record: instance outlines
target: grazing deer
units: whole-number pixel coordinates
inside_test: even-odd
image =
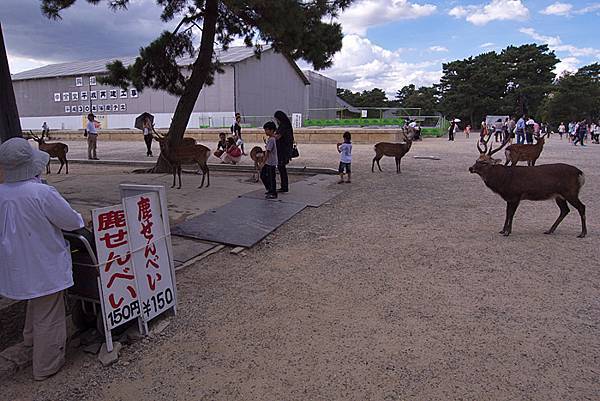
[[[585,211],[585,206],[579,199],[579,193],[585,181],[585,177],[582,171],[573,166],[561,163],[527,167],[523,166],[503,166],[500,159],[493,159],[492,156],[506,145],[507,140],[495,150],[487,149],[488,138],[483,149],[477,144],[480,156],[473,166],[469,168],[470,173],[476,173],[482,178],[486,186],[503,198],[507,203],[505,224],[501,232],[505,237],[511,234],[513,218],[521,200],[537,201],[554,199],[560,209],[560,215],[552,226],[545,234],[552,234],[570,211],[567,202],[577,209],[581,218],[582,230],[578,237],[583,238],[587,233]]]
[[[60,161],[61,165],[57,173],[59,175],[63,167],[63,165],[66,166],[66,174],[68,174],[68,161],[66,155],[69,149],[67,145],[63,143],[58,142],[52,143],[46,143],[42,134],[41,138],[37,136],[30,130],[30,135],[33,140],[38,143],[38,147],[40,151],[43,151],[49,154],[51,158],[56,158]],[[46,167],[46,173],[49,174],[51,173],[50,168],[50,160]]]
[[[374,166],[376,162],[380,172],[382,170],[379,162],[383,156],[395,157],[396,165],[396,172],[401,174],[401,168],[400,166],[402,157],[409,151],[412,145],[414,135],[414,131],[412,130],[407,134],[403,129],[404,142],[396,143],[381,142],[376,144],[374,147],[375,152],[375,156],[372,161],[372,172],[374,172]]]
[[[202,173],[202,180],[199,188],[203,188],[205,177],[207,178],[207,188],[210,184],[210,177],[207,162],[210,155],[210,148],[199,144],[192,138],[184,138],[180,144],[176,145],[169,145],[168,136],[160,134],[154,130],[153,135],[160,145],[161,155],[171,164],[173,172],[173,183],[171,188],[175,187],[175,179],[177,174],[179,181],[178,190],[182,185],[181,176],[182,164],[191,163],[197,163]]]
[[[254,164],[254,172],[252,178],[255,182],[259,181],[260,170],[264,162],[265,151],[259,146],[256,146],[251,149],[250,156]]]
[[[528,166],[534,166],[542,151],[545,143],[545,138],[547,134],[545,134],[538,138],[536,144],[513,144],[508,146],[505,150],[505,154],[506,158],[505,165],[511,164],[512,167],[520,161],[527,161]]]

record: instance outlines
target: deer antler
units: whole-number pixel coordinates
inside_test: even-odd
[[[492,155],[500,150],[509,142],[508,139],[505,139],[502,143],[497,149],[494,150],[493,151],[491,147],[490,150],[488,154],[488,156],[492,156]]]
[[[484,138],[483,140],[477,141],[477,147],[480,154],[486,154],[488,151],[488,144],[491,138],[491,135],[488,135],[487,139]],[[483,142],[484,146],[484,147],[483,151],[480,146],[480,142]]]
[[[39,140],[39,137],[34,134],[32,130],[29,130],[29,133],[30,137],[34,139],[35,140]]]

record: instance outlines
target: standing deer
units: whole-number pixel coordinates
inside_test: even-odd
[[[179,181],[178,190],[182,185],[181,176],[182,164],[190,163],[197,163],[202,173],[202,180],[199,188],[203,188],[205,177],[207,178],[207,188],[210,184],[210,177],[207,162],[210,155],[210,149],[203,145],[197,144],[193,138],[184,138],[180,144],[176,145],[169,145],[168,136],[164,136],[153,130],[153,135],[159,144],[161,151],[161,155],[171,164],[173,172],[173,183],[171,188],[175,187],[175,179],[177,174]]]
[[[536,144],[513,144],[508,146],[505,150],[505,154],[506,158],[505,165],[511,164],[512,167],[520,161],[527,161],[528,166],[534,166],[542,151],[545,143],[545,138],[547,134],[545,134],[540,137],[538,135]]]
[[[251,149],[250,156],[254,164],[254,172],[252,178],[255,182],[259,181],[260,170],[264,162],[265,151],[259,146],[256,146]]]
[[[483,149],[477,144],[480,155],[474,165],[469,168],[470,173],[476,173],[482,178],[486,186],[504,199],[507,203],[505,225],[500,233],[506,236],[511,235],[513,218],[521,200],[540,201],[554,199],[560,209],[560,215],[552,226],[545,234],[552,234],[570,211],[567,202],[577,209],[581,218],[582,230],[578,237],[583,238],[587,233],[585,211],[585,206],[579,199],[579,193],[585,181],[585,177],[582,171],[573,166],[561,163],[527,167],[523,166],[503,166],[500,159],[493,159],[492,155],[504,147],[507,141],[494,150],[488,148],[489,137]]]
[[[372,161],[372,172],[374,172],[374,166],[376,162],[380,172],[382,170],[379,162],[383,156],[395,157],[396,166],[396,172],[401,174],[401,168],[400,166],[402,157],[409,151],[412,145],[414,134],[414,130],[410,129],[408,135],[403,129],[404,142],[396,143],[381,142],[376,144],[374,147],[375,152],[375,156]]]
[[[68,161],[66,155],[69,149],[67,145],[63,143],[58,142],[52,143],[45,143],[43,134],[41,138],[37,136],[30,130],[30,135],[32,139],[38,143],[38,147],[40,151],[43,151],[49,154],[51,158],[56,158],[60,161],[61,165],[57,173],[59,175],[63,167],[63,165],[66,166],[66,174],[68,174]],[[49,174],[51,173],[50,168],[50,160],[46,167],[46,173]]]

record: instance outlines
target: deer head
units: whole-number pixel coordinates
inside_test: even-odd
[[[501,150],[509,142],[506,140],[496,149],[488,148],[488,144],[492,136],[490,135],[483,142],[484,148],[482,149],[478,140],[477,144],[477,148],[480,154],[474,165],[469,168],[469,173],[474,173],[481,174],[486,169],[491,166],[499,164],[502,162],[500,159],[494,159],[492,155]]]
[[[43,144],[44,142],[43,136],[42,138],[41,138],[34,134],[33,131],[30,130],[29,132],[29,136],[36,142],[39,144]]]

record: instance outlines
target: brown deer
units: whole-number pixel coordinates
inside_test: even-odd
[[[470,173],[476,173],[482,178],[486,186],[499,195],[507,202],[506,215],[504,227],[500,233],[506,236],[511,235],[513,218],[521,200],[540,201],[554,199],[560,209],[560,215],[551,227],[545,234],[552,234],[570,211],[567,202],[577,209],[581,218],[582,230],[578,237],[583,238],[587,233],[585,211],[585,206],[579,199],[579,193],[585,181],[585,177],[582,171],[573,166],[561,163],[527,167],[523,166],[503,166],[500,159],[493,159],[492,155],[507,145],[507,140],[495,150],[487,149],[488,138],[483,149],[477,144],[480,156],[473,166],[469,168]]]
[[[169,144],[168,135],[162,135],[153,130],[153,135],[160,145],[161,152],[161,156],[165,158],[172,167],[173,173],[173,183],[171,188],[175,187],[176,174],[179,180],[178,190],[182,185],[181,176],[182,164],[190,163],[197,163],[202,173],[202,180],[199,189],[204,186],[205,176],[207,179],[207,188],[210,184],[210,177],[207,162],[210,155],[210,149],[203,145],[197,144],[193,138],[183,138],[181,143],[177,145],[173,145]]]
[[[545,134],[540,137],[536,137],[537,141],[535,144],[513,144],[506,147],[505,152],[506,159],[505,164],[506,165],[510,164],[512,166],[516,165],[520,161],[527,161],[528,166],[534,166],[542,151],[545,143],[545,136],[548,134]]]
[[[255,182],[259,182],[260,170],[264,162],[265,151],[259,146],[256,146],[251,149],[250,157],[254,163],[254,172],[252,178]]]
[[[37,136],[30,130],[30,136],[34,141],[38,143],[38,147],[40,151],[43,151],[49,154],[51,158],[56,158],[60,161],[61,165],[57,173],[59,175],[64,165],[66,167],[66,174],[68,174],[68,161],[66,155],[69,149],[67,145],[63,143],[59,142],[49,143],[45,143],[45,140],[42,134],[41,138]],[[46,167],[46,173],[49,174],[51,173],[50,168],[50,160]]]
[[[376,144],[374,147],[375,152],[375,156],[372,161],[372,172],[374,172],[374,166],[376,162],[380,172],[382,170],[379,162],[383,156],[395,157],[396,165],[396,172],[401,174],[401,168],[400,166],[402,157],[409,151],[412,145],[414,135],[414,131],[410,130],[408,134],[403,129],[404,142],[396,143],[381,142]]]

